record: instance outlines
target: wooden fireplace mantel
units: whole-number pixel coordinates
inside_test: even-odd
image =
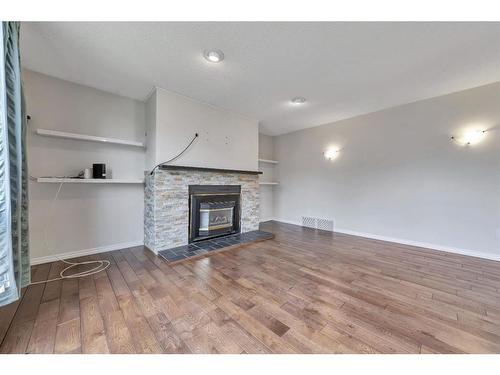
[[[202,171],[207,172],[230,173],[249,174],[258,175],[264,173],[260,171],[240,170],[223,169],[215,168],[200,167],[190,166],[166,165],[164,165],[159,167],[159,169],[164,170],[183,170]]]

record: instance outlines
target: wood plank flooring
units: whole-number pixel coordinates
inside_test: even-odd
[[[107,271],[88,277],[31,286],[25,289],[21,301],[0,309],[0,353],[500,353],[500,262],[491,261],[340,234],[318,231],[275,222],[263,223],[260,229],[276,233],[273,240],[250,244],[234,250],[171,266],[142,247],[121,250],[81,259],[108,259],[113,263]],[[63,266],[60,261],[33,267],[33,282],[55,277]]]

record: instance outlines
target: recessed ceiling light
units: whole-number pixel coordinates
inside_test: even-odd
[[[306,99],[303,97],[295,97],[291,100],[292,104],[298,104],[296,105],[303,104],[306,102]]]
[[[222,51],[218,50],[207,50],[204,52],[204,56],[206,60],[212,63],[217,63],[221,62],[224,58],[224,55]]]

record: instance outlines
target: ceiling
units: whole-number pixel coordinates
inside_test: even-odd
[[[130,23],[22,22],[22,64],[28,69],[136,99],[144,100],[155,85],[259,120],[261,132],[276,135],[340,120],[394,106],[490,83],[500,81],[500,23],[348,23],[344,22],[314,23],[194,22]],[[209,63],[202,57],[203,49],[222,49],[226,59],[220,64]],[[297,96],[307,97],[307,102],[299,106],[290,104],[290,99]]]

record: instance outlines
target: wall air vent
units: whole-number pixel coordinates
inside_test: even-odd
[[[303,216],[302,219],[302,226],[315,229],[317,224],[317,220],[316,218]]]
[[[317,222],[317,229],[328,231],[333,231],[333,220],[325,219],[319,219],[318,217]]]
[[[302,226],[304,227],[321,230],[329,231],[333,232],[334,226],[333,220],[329,219],[318,218],[312,217],[302,216]]]

